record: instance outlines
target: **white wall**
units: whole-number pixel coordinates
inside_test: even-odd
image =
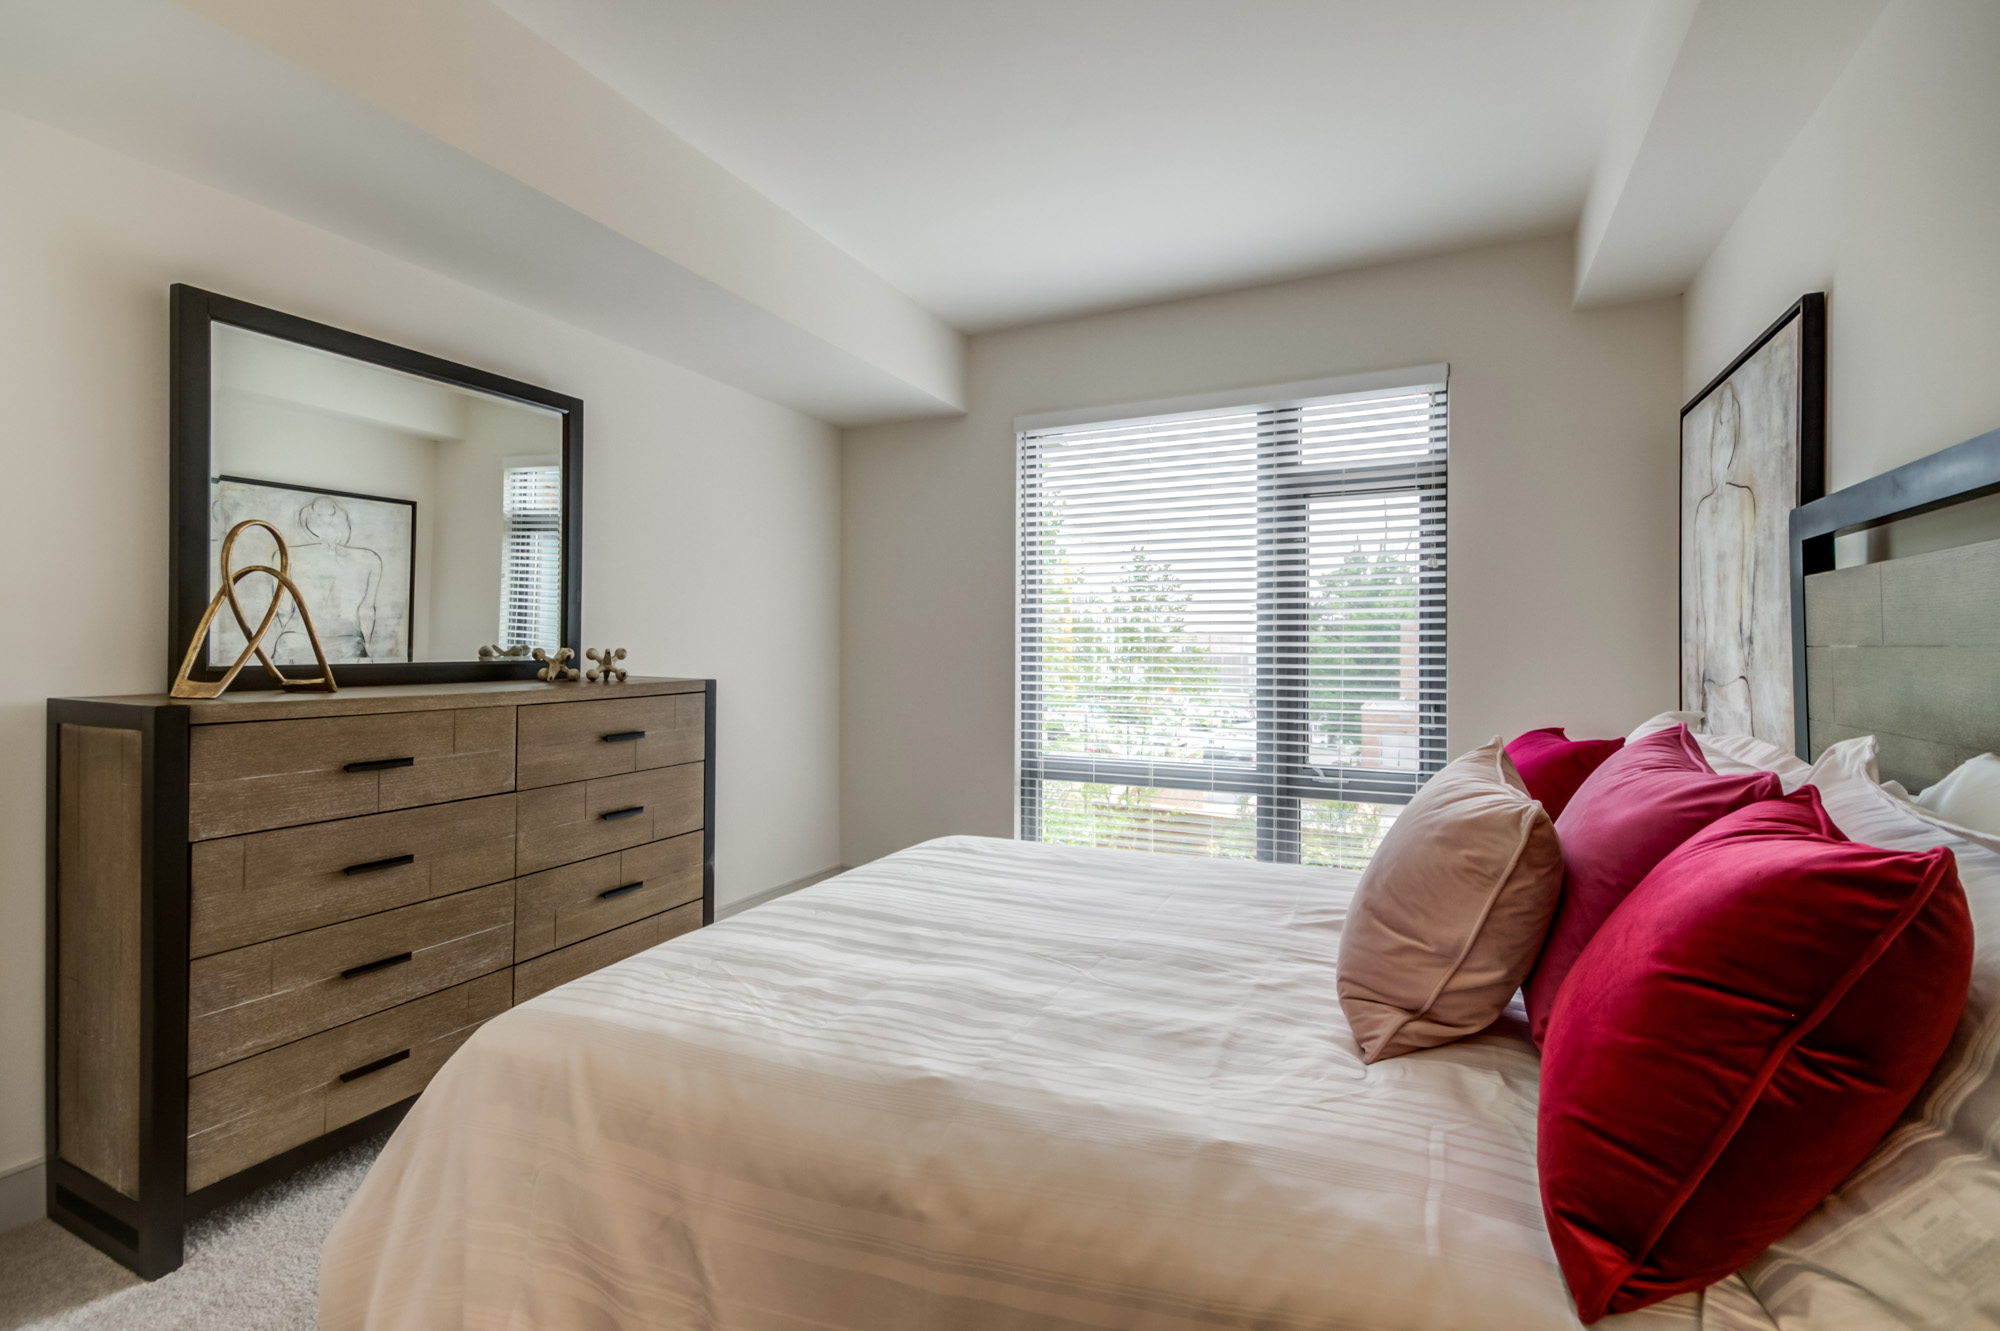
[[[1827,98],[1701,269],[1688,293],[1683,391],[1691,396],[1804,291],[1828,292],[1828,485],[1840,488],[2000,426],[2000,5],[1990,0],[1896,0],[1885,12]]]
[[[1583,313],[1571,310],[1572,242],[1554,238],[974,337],[969,361],[970,414],[960,419],[848,430],[843,436],[842,847],[852,865],[938,834],[1011,835],[1013,810],[1014,415],[1151,399],[1443,361],[1451,363],[1450,745],[1455,752],[1498,733],[1560,723],[1589,736],[1619,733],[1676,700],[1676,512],[1681,323],[1678,299]]]
[[[340,416],[286,402],[238,392],[218,391],[213,396],[210,475],[289,483],[413,501],[416,505],[413,544],[416,575],[413,588],[398,588],[386,577],[377,597],[384,606],[409,600],[409,639],[417,660],[448,659],[437,651],[433,615],[440,601],[429,575],[437,565],[439,497],[438,442],[350,416]],[[227,666],[245,646],[242,632],[230,629],[210,636],[209,662]],[[251,578],[240,585],[241,598],[253,622],[263,613],[273,588],[264,578]],[[219,554],[227,530],[211,509],[209,578],[211,591],[220,587]],[[253,533],[232,560],[238,567],[267,556],[275,547],[263,544],[262,533]],[[288,502],[281,511],[276,504],[258,511],[288,530],[281,513],[296,513],[299,503]],[[274,659],[311,663],[310,647],[294,638],[295,651]],[[328,647],[332,660],[341,659],[337,648]],[[227,516],[239,520],[246,515],[231,511]]]
[[[44,698],[157,691],[165,688],[168,284],[186,281],[580,396],[586,403],[584,627],[591,643],[627,646],[639,673],[719,678],[717,886],[727,902],[837,864],[838,443],[826,425],[269,211],[15,117],[0,113],[0,396],[11,515],[0,531],[10,649],[0,657],[0,1172],[42,1155]]]

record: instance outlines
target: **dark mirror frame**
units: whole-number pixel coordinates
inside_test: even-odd
[[[212,324],[226,324],[447,384],[557,412],[562,420],[561,546],[563,565],[561,596],[562,644],[580,655],[583,402],[579,399],[378,340],[184,284],[171,287],[171,370],[167,681],[173,680],[210,599],[211,366]],[[339,685],[412,685],[533,679],[539,667],[534,661],[464,661],[333,663],[334,677]],[[275,683],[254,659],[231,685],[232,690],[276,688]],[[209,682],[221,678],[224,669],[209,664],[203,651],[190,678]]]

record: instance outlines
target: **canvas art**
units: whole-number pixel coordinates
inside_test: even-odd
[[[1681,708],[1702,713],[1708,733],[1752,735],[1790,750],[1795,742],[1788,536],[1790,510],[1823,493],[1823,302],[1816,295],[1800,302],[1682,412],[1680,523]]]
[[[301,592],[330,663],[413,660],[412,613],[414,586],[416,506],[415,502],[226,476],[216,478],[211,486],[210,578],[213,582],[222,539],[236,523],[253,517],[270,523],[282,533],[291,553],[291,576]],[[277,665],[314,664],[313,647],[288,600],[264,645]],[[219,616],[210,637],[209,662],[226,667],[242,650],[246,638],[232,616]],[[251,576],[240,585],[239,594],[253,627],[269,603],[270,579]],[[235,566],[271,561],[276,546],[254,528],[236,545]]]

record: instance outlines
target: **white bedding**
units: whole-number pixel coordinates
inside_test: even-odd
[[[494,1020],[453,1056],[391,1141],[327,1243],[320,1284],[324,1331],[639,1327],[883,1331],[1094,1328],[1566,1328],[1578,1325],[1542,1225],[1533,1163],[1537,1060],[1517,1008],[1483,1036],[1364,1068],[1334,996],[1333,964],[1352,877],[1331,871],[950,837],[919,846],[564,986]],[[1686,1296],[1600,1327],[1696,1328],[1701,1299]],[[1709,1327],[1758,1325],[1755,1304],[1731,1283],[1710,1297]]]

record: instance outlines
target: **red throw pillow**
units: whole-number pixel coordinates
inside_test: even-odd
[[[1541,1045],[1558,994],[1573,964],[1614,909],[1661,860],[1696,832],[1743,806],[1782,794],[1780,779],[1772,773],[1720,776],[1712,771],[1685,725],[1677,725],[1627,744],[1586,779],[1555,824],[1565,863],[1564,885],[1544,948],[1524,988],[1532,1038]]]
[[[1556,1253],[1584,1322],[1708,1285],[1738,1270],[1793,1227],[1858,1165],[1906,1109],[1946,1047],[1967,995],[1975,938],[1951,851],[1895,852],[1846,841],[1809,785],[1789,797],[1754,803],[1696,835],[1657,866],[1591,942],[1562,988],[1543,1054],[1537,1155],[1545,1216]]]
[[[1533,798],[1540,801],[1551,818],[1559,818],[1578,788],[1600,765],[1624,746],[1624,739],[1596,740],[1569,740],[1560,726],[1526,732],[1508,744],[1505,750]]]

